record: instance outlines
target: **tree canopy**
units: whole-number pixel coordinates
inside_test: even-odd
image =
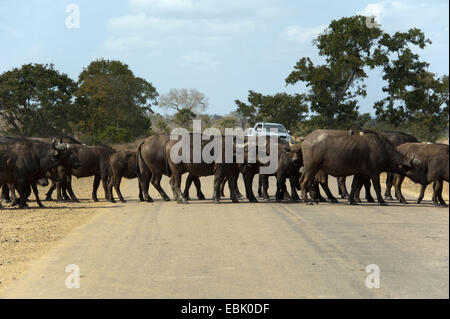
[[[101,140],[105,142],[105,138],[100,137],[116,136],[122,142],[148,133],[151,127],[149,115],[152,106],[157,104],[158,93],[152,84],[141,78],[134,75],[127,65],[119,61],[114,61],[100,59],[90,63],[79,75],[78,86],[76,93],[76,105],[79,110],[79,121],[75,124],[82,132],[96,140]]]
[[[48,136],[61,133],[70,134],[71,132],[70,122],[71,120],[73,93],[76,88],[76,84],[65,74],[55,70],[53,64],[26,64],[19,68],[15,68],[0,75],[0,117],[10,126],[9,133],[25,136]]]
[[[236,100],[235,102],[237,106],[237,113],[247,118],[250,125],[253,125],[257,122],[278,122],[283,124],[288,129],[292,129],[301,121],[305,119],[308,108],[305,102],[305,96],[301,94],[290,95],[286,93],[279,93],[272,96],[270,95],[265,95],[250,90],[248,96],[248,103],[241,102],[240,100]]]

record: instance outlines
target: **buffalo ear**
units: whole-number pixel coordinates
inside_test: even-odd
[[[413,153],[409,162],[409,166],[412,167],[413,167],[415,157],[415,153]]]

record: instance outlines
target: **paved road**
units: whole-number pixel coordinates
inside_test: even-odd
[[[308,206],[303,204],[278,203],[233,204],[228,201],[216,206],[210,200],[205,202],[193,201],[187,205],[162,202],[154,192],[155,203],[149,204],[136,202],[136,181],[124,181],[122,188],[130,203],[99,214],[89,223],[71,233],[44,257],[34,262],[29,271],[6,290],[6,298],[232,298],[449,298],[449,210],[435,208],[429,203],[406,206],[395,204],[385,207],[370,204],[353,207],[343,203]],[[80,288],[67,289],[65,284],[68,274],[64,271],[67,264],[78,264],[81,273]],[[368,274],[365,270],[368,264],[377,264],[380,270],[380,289],[368,289],[364,283]],[[212,178],[202,178],[206,194],[211,190]],[[166,177],[163,186],[169,191]],[[332,191],[337,192],[332,178]]]

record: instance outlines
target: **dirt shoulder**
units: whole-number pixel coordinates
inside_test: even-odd
[[[101,211],[109,208],[112,204],[104,201],[103,190],[99,189],[100,203],[94,203],[90,198],[93,178],[78,179],[73,179],[74,189],[81,202],[77,204],[65,202],[60,203],[43,201],[46,208],[38,210],[33,193],[29,198],[33,200],[29,204],[31,209],[23,210],[9,207],[8,204],[3,204],[4,209],[0,209],[0,296],[7,284],[13,281],[28,268],[29,262],[42,256],[61,239],[74,229],[88,222]],[[40,198],[43,199],[48,188],[40,188]]]

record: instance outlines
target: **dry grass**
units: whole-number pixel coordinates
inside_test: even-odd
[[[113,205],[104,201],[103,191],[99,189],[100,202],[95,203],[90,199],[92,188],[93,178],[73,179],[74,190],[82,203],[71,203],[43,202],[46,208],[38,209],[33,195],[30,196],[30,209],[24,210],[5,206],[0,211],[0,297],[7,283],[14,280],[27,269],[30,261],[43,255],[62,238],[75,228],[86,223],[103,208]],[[44,197],[46,189],[40,188],[40,198]]]

